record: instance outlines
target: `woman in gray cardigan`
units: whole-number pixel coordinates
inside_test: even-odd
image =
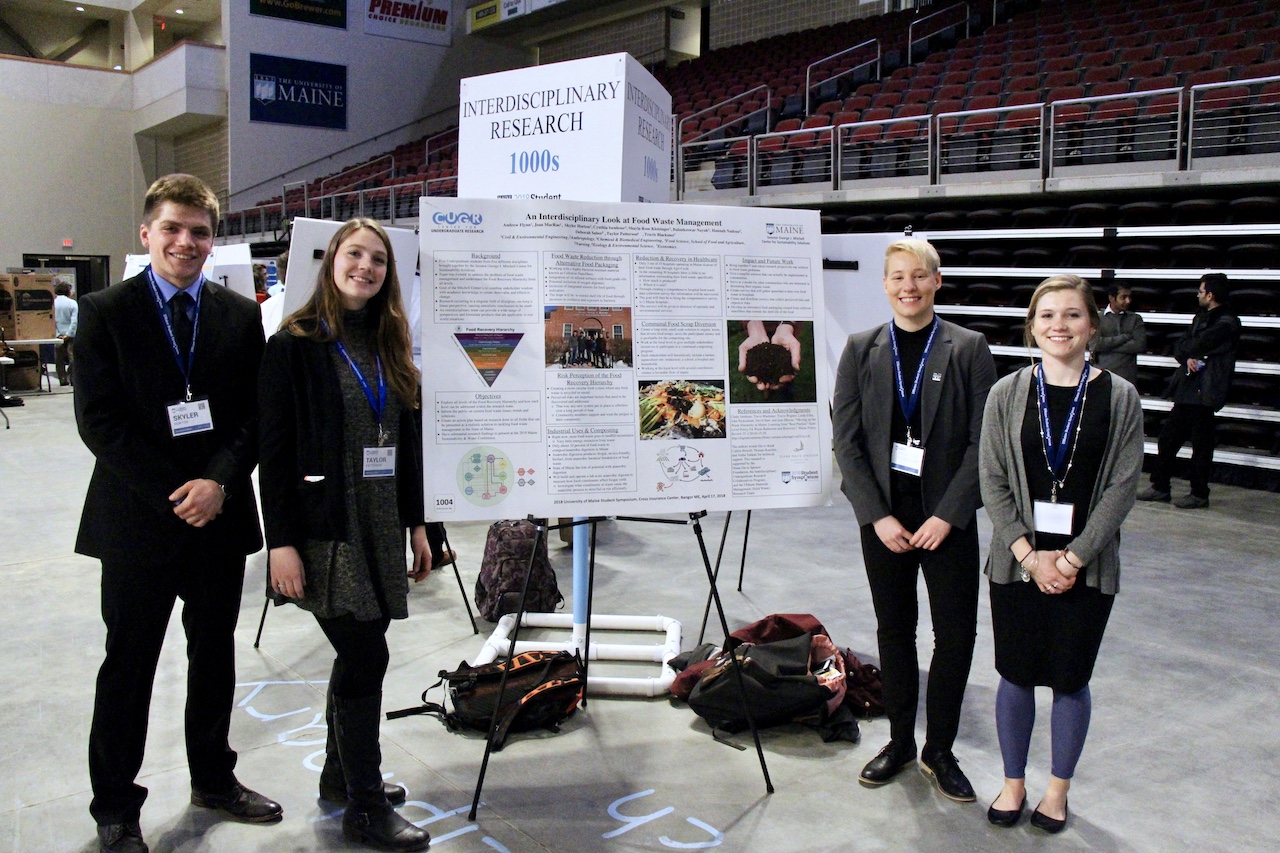
[[[1087,363],[1085,353],[1098,328],[1099,317],[1090,286],[1076,275],[1058,275],[1043,281],[1033,295],[1026,322],[1026,342],[1041,349],[1042,361],[1003,378],[992,389],[985,408],[979,466],[981,494],[994,528],[988,562],[996,667],[1001,676],[996,703],[997,726],[1004,766],[1005,785],[987,813],[993,825],[1014,826],[1026,805],[1025,769],[1035,714],[1035,686],[1053,688],[1051,779],[1030,821],[1045,831],[1060,832],[1067,820],[1067,791],[1088,730],[1091,706],[1088,683],[1118,586],[1120,527],[1135,502],[1143,457],[1142,413],[1138,393],[1128,381]]]

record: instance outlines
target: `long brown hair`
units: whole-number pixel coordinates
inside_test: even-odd
[[[412,339],[405,314],[391,241],[385,231],[374,219],[354,218],[344,223],[333,236],[327,247],[313,294],[305,304],[287,318],[282,325],[290,334],[325,343],[344,338],[343,314],[345,309],[333,275],[334,260],[339,248],[346,239],[359,230],[367,229],[376,234],[383,244],[387,254],[387,271],[381,289],[369,300],[368,307],[372,314],[374,329],[374,347],[382,363],[388,384],[404,405],[417,409],[420,395],[419,372],[412,362]]]

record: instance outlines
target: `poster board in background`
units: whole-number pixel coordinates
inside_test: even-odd
[[[287,266],[282,317],[287,317],[307,302],[313,294],[325,251],[332,237],[344,223],[339,221],[311,219],[299,217],[293,220],[289,259]],[[419,247],[417,235],[413,229],[384,227],[392,244],[406,316],[409,308],[409,289],[412,285],[417,264]]]
[[[829,373],[814,343],[825,339],[819,218],[816,211],[656,204],[421,198],[423,362],[433,367],[423,375],[424,466],[428,517],[433,520],[488,520],[532,515],[555,517],[811,506],[827,503],[832,474]],[[803,367],[793,380],[765,393],[746,380],[739,368],[739,338],[755,319],[797,329]]]
[[[594,201],[670,201],[671,97],[667,90],[630,54],[617,53],[466,78],[460,83],[458,196],[470,198],[563,199]]]
[[[255,299],[252,269],[253,261],[249,244],[216,245],[201,269],[206,280],[212,281],[250,299]],[[124,260],[123,280],[127,280],[141,273],[150,263],[150,254],[127,254]]]
[[[834,378],[849,335],[889,322],[893,316],[883,286],[884,255],[887,247],[904,236],[899,232],[881,233],[826,234],[822,238],[822,252],[824,260],[824,289],[827,337],[825,351],[830,376]],[[847,269],[854,261],[858,264],[858,270]]]

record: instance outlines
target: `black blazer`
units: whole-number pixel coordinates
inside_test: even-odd
[[[994,361],[983,336],[944,320],[927,361],[921,396],[922,441],[925,453],[921,482],[924,510],[957,528],[967,529],[981,503],[977,471],[982,418],[988,393],[996,378]],[[833,440],[836,459],[842,474],[842,490],[850,501],[860,526],[870,524],[892,513],[890,501],[892,407],[897,405],[891,344],[887,324],[850,336],[838,367],[833,405]]]
[[[331,346],[281,331],[268,340],[258,383],[261,457],[259,480],[268,548],[299,545],[305,540],[345,541],[348,537],[344,462],[344,411],[338,376],[329,354]],[[420,413],[402,405],[398,436],[396,474],[400,519],[406,528],[424,524]]]
[[[264,344],[259,305],[212,282],[204,282],[191,383],[194,396],[209,398],[214,430],[173,439],[166,406],[185,398],[185,388],[145,273],[81,298],[76,345],[75,411],[80,435],[96,459],[84,505],[75,551],[104,559],[169,560],[192,548],[240,556],[260,550],[262,541],[250,475],[257,462],[255,382]],[[193,528],[176,516],[167,497],[185,482],[204,477],[223,484],[229,496],[220,515],[203,528]]]

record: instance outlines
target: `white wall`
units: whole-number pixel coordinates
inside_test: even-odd
[[[229,28],[229,186],[233,208],[249,206],[280,191],[281,175],[291,168],[336,155],[318,169],[320,174],[330,173],[438,129],[457,124],[458,85],[460,78],[530,64],[526,52],[465,34],[465,2],[454,0],[451,14],[454,24],[453,48],[364,34],[364,13],[368,2],[349,0],[346,30],[250,15],[247,3],[223,1],[224,22]],[[249,70],[250,52],[347,66],[347,131],[248,121],[251,89]],[[436,124],[391,132],[414,119],[437,115]],[[338,153],[373,137],[380,137],[350,152]]]
[[[127,74],[26,60],[0,58],[0,159],[5,175],[4,192],[0,192],[0,268],[21,265],[23,252],[62,252],[110,255],[113,276],[118,276],[125,253],[138,250],[137,227],[145,185],[143,157],[154,157],[151,147],[141,153],[134,141],[131,84]],[[75,247],[64,251],[61,240],[71,237]]]

